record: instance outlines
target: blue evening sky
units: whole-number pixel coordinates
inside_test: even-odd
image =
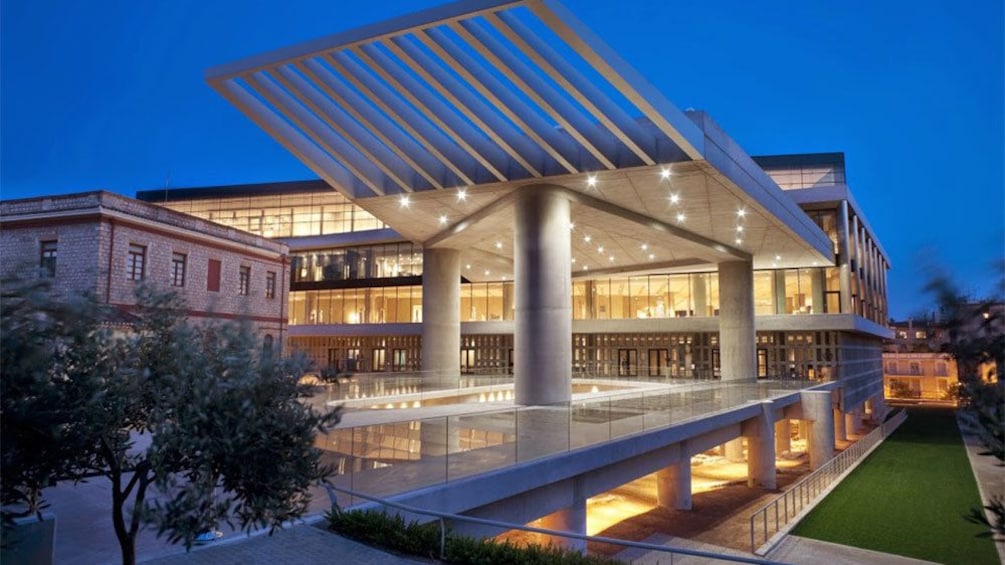
[[[964,288],[980,296],[991,294],[996,276],[990,264],[1005,257],[1005,133],[1003,9],[1001,0],[864,0],[822,1],[568,0],[567,6],[680,108],[704,109],[750,154],[845,151],[849,184],[894,266],[889,274],[891,315],[901,319],[927,308],[927,298],[920,292],[926,265],[938,264],[951,271]],[[0,4],[0,197],[6,199],[104,188],[131,196],[139,189],[245,183],[310,178],[315,175],[205,84],[202,73],[211,66],[438,4],[431,0],[327,1],[170,0],[3,0]]]

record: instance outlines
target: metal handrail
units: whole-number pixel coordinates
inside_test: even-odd
[[[907,417],[906,411],[901,411],[819,468],[792,485],[783,493],[755,511],[750,516],[750,544],[752,553],[757,553],[757,522],[760,517],[763,534],[763,545],[769,545],[770,538],[769,533],[769,511],[773,509],[774,535],[778,535],[791,522],[812,507],[826,492],[833,483],[838,482],[887,437],[900,426]]]
[[[513,529],[586,541],[590,541],[670,553],[671,557],[676,554],[740,563],[763,565],[784,565],[786,563],[753,557],[737,556],[690,549],[669,547],[655,544],[568,532],[535,527],[519,524],[423,509],[365,494],[331,484],[328,480],[324,484],[334,508],[338,509],[337,496],[331,491],[336,491],[410,513],[434,517],[438,519],[440,527],[440,558],[444,558],[446,531],[445,520],[464,522],[506,529]]]

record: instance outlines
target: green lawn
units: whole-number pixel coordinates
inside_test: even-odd
[[[951,409],[910,409],[907,421],[805,518],[791,533],[795,535],[948,564],[1000,564],[997,553],[990,539],[974,537],[982,528],[964,520],[962,516],[981,503],[975,480]]]

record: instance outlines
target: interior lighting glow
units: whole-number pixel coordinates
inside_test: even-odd
[[[588,265],[584,265],[583,268],[584,271],[588,271],[589,270],[589,266]]]
[[[574,258],[571,259],[572,264],[575,264],[576,263],[576,259]]]
[[[670,178],[671,174],[672,174],[670,168],[668,167],[664,167],[661,171],[661,178],[665,180]]]
[[[776,255],[775,258],[776,261],[780,261],[781,260],[781,256],[780,255]]]
[[[641,249],[644,251],[648,250],[648,245],[644,243],[641,245]]]
[[[648,256],[649,260],[653,260],[655,259],[655,255],[651,253]]]
[[[589,243],[591,243],[590,242],[592,238],[590,235],[585,235],[584,238],[584,242]]]
[[[469,270],[471,269],[471,264],[466,264],[466,269]]]
[[[609,258],[609,259],[611,262],[615,261],[615,258],[612,254]]]
[[[462,188],[459,188],[457,194],[457,199],[460,203],[465,201],[467,196],[466,189]]]
[[[405,194],[400,197],[400,206],[403,208],[408,208],[410,205],[410,200],[409,195]]]
[[[441,215],[438,220],[440,225],[445,225],[447,222],[447,218],[445,215]]]
[[[735,243],[738,245],[742,244],[742,241],[744,241],[740,238],[736,238]]]
[[[679,202],[679,194],[673,193],[672,192],[669,196],[669,200],[671,204],[678,204]]]
[[[737,232],[742,232],[744,231],[744,227],[742,225],[739,225],[735,227]]]
[[[486,269],[484,272],[484,275],[487,276],[490,274],[490,270]]]
[[[744,208],[741,208],[737,210],[737,216],[741,218],[745,217],[745,213],[746,213]]]
[[[595,187],[597,183],[597,179],[596,175],[589,175],[587,178],[587,186],[592,187],[590,188]]]
[[[602,254],[604,251],[604,247],[602,246],[598,246],[597,251]]]
[[[678,223],[682,223],[685,221],[686,217],[684,213],[678,213],[676,217]]]
[[[496,249],[502,249],[502,243],[498,241],[495,244]]]

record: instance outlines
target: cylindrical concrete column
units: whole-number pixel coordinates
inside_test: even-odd
[[[691,276],[693,309],[693,315],[699,317],[704,317],[708,316],[707,291],[708,278],[703,274],[695,274]]]
[[[583,494],[581,485],[578,480],[573,483],[572,504],[568,507],[548,515],[542,518],[542,528],[585,535],[587,531],[587,513],[586,498]],[[571,538],[560,536],[551,536],[549,540],[551,544],[566,549],[586,553],[587,544],[585,540]]]
[[[833,413],[834,425],[835,429],[834,431],[836,440],[847,441],[846,424],[844,413],[838,408],[834,408]]]
[[[775,424],[775,450],[778,455],[791,451],[791,427],[790,420],[786,419],[780,419]]]
[[[514,337],[515,403],[525,405],[538,405],[565,402],[571,400],[571,349],[572,345],[571,278],[570,203],[562,189],[538,185],[521,188],[516,202],[514,248],[515,288],[515,333]]]
[[[773,273],[774,299],[775,303],[775,314],[787,314],[785,275],[785,270],[775,270]]]
[[[819,468],[833,457],[835,444],[832,402],[832,393],[828,391],[802,391],[800,395],[804,418],[811,422],[807,448],[810,458],[810,469],[815,470]]]
[[[812,306],[811,313],[816,314],[820,314],[825,313],[825,280],[823,268],[814,268],[811,272],[811,286]]]
[[[422,280],[423,302],[422,333],[422,368],[426,373],[423,378],[433,379],[444,384],[456,383],[460,374],[460,255],[457,249],[424,248],[423,253],[423,271]]]
[[[757,370],[756,361],[756,338],[754,320],[753,278],[752,261],[732,261],[718,264],[720,304],[719,329],[721,371],[722,381],[756,381]]]
[[[731,462],[741,462],[745,461],[744,452],[743,438],[741,437],[730,441],[723,444],[723,454],[726,459]]]
[[[772,403],[766,400],[762,405],[762,414],[743,423],[742,428],[747,441],[748,486],[769,489],[773,489],[777,487],[776,476],[775,426],[774,428]]]
[[[680,462],[657,471],[657,497],[658,505],[663,508],[681,510],[692,510],[691,475],[690,455],[683,453]]]

